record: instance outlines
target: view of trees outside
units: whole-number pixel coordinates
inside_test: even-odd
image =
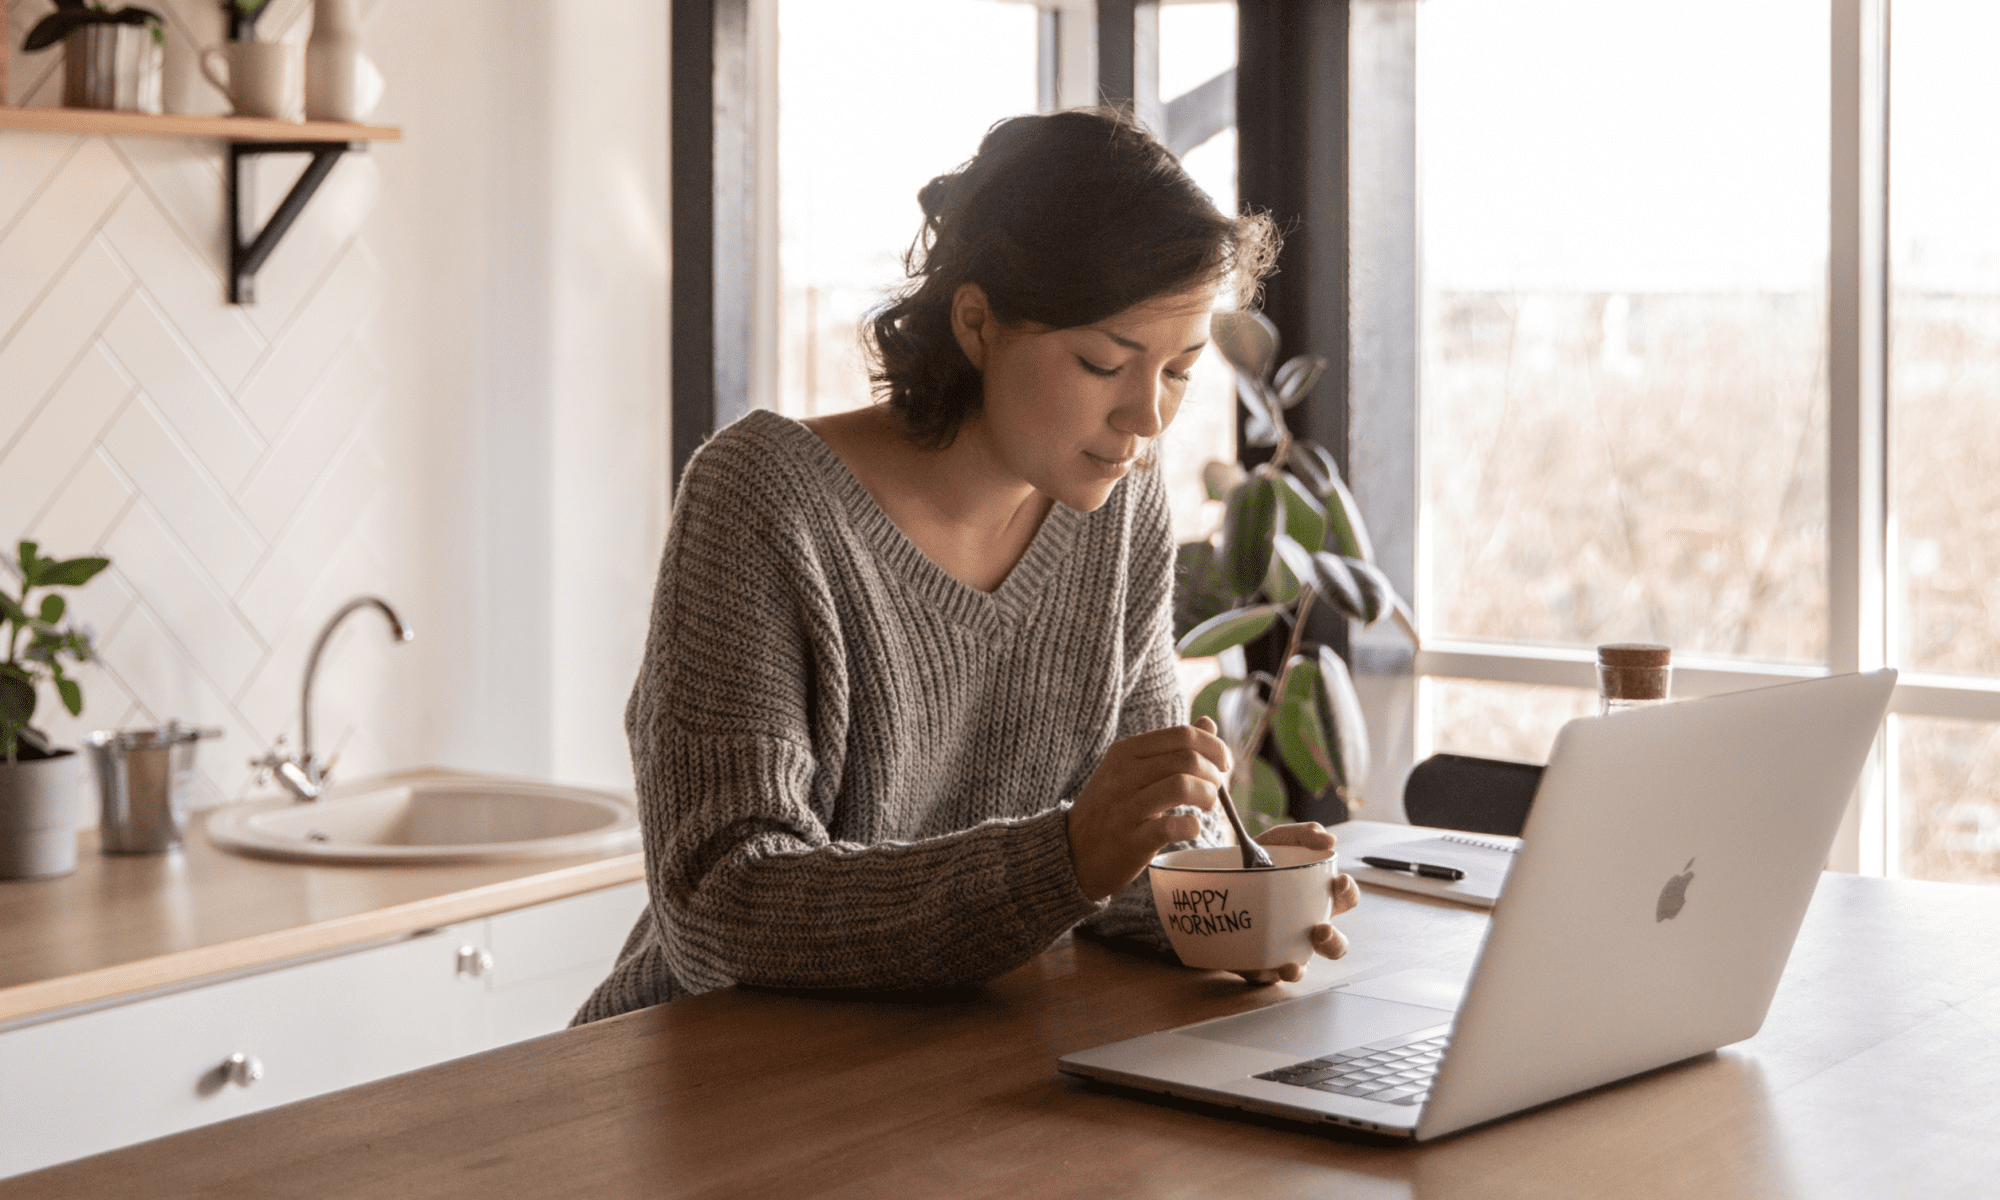
[[[1892,514],[1891,654],[1908,670],[2000,676],[2000,158],[2000,86],[1989,65],[1993,46],[2000,45],[2000,7],[1987,0],[1896,0],[1892,10],[1891,79],[1890,499]],[[1898,830],[1904,873],[1931,879],[2000,881],[2000,728],[1989,722],[1897,717],[1894,723],[1895,770],[1901,793]]]
[[[1427,629],[1434,634],[1545,643],[1663,641],[1682,653],[1821,661],[1826,639],[1826,443],[1825,318],[1828,33],[1825,4],[1806,0],[1596,3],[1591,0],[1432,0],[1421,9],[1420,112],[1424,179],[1423,458]],[[1702,86],[1685,86],[1697,62]]]
[[[1829,36],[1825,3],[1812,0],[1629,0],[1427,0],[1419,15],[1419,115],[1423,217],[1420,611],[1428,635],[1567,645],[1659,640],[1684,653],[1819,662],[1827,637],[1825,303]],[[1593,709],[1589,693],[1472,681],[1426,680],[1426,719],[1436,748],[1543,760],[1562,721]]]
[[[1422,614],[1432,635],[1585,646],[1610,640],[1657,640],[1685,654],[1822,662],[1826,636],[1826,316],[1828,15],[1818,0],[1508,0],[1426,0],[1419,39],[1424,233]],[[1890,657],[1907,670],[2000,676],[2000,356],[2000,89],[1984,59],[2000,38],[2000,7],[1980,0],[1895,0],[1891,44]],[[1925,878],[2000,880],[2000,729],[1989,722],[1891,718],[1892,872]],[[1592,709],[1587,692],[1433,678],[1423,692],[1436,748],[1541,759],[1562,721]]]

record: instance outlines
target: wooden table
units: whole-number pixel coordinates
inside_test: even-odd
[[[1129,1035],[1249,1008],[1406,956],[1412,965],[1464,966],[1475,952],[1485,913],[1378,891],[1344,922],[1357,951],[1292,988],[1250,989],[1228,976],[1167,966],[1066,938],[1023,968],[966,996],[914,1002],[788,996],[739,989],[706,995],[1,1183],[0,1196],[297,1197],[773,1196],[904,1197],[1702,1197],[1706,1200],[2000,1195],[2000,889],[1825,876],[1763,1034],[1722,1052],[1423,1147],[1394,1146],[1230,1118],[1095,1089],[1055,1072],[1057,1055]]]

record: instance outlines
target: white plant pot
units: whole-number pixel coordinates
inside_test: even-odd
[[[64,875],[75,870],[82,757],[71,750],[62,750],[51,758],[9,764],[0,758],[0,879],[31,879]]]

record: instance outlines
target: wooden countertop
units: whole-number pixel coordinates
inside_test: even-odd
[[[159,855],[100,854],[95,830],[81,834],[76,872],[56,879],[0,883],[0,1024],[457,922],[644,878],[640,853],[462,865],[317,865],[246,858],[211,844],[198,816],[182,849]]]
[[[795,996],[739,989],[715,992],[2,1182],[0,1196],[413,1198],[455,1196],[1100,1197],[1104,1196],[1488,1198],[1629,1196],[1740,1199],[1991,1196],[2000,1153],[2000,889],[1824,876],[1763,1033],[1726,1050],[1422,1147],[1381,1145],[1337,1132],[1317,1134],[1099,1090],[1055,1072],[1058,1055],[1144,1032],[1260,1006],[1389,961],[1446,968],[1469,964],[1487,920],[1485,913],[1422,898],[1375,891],[1343,923],[1357,948],[1345,963],[1318,963],[1304,984],[1253,989],[1222,973],[1188,971],[1065,938],[1029,964],[978,990],[925,1003]]]

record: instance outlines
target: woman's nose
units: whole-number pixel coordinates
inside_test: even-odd
[[[1137,388],[1136,394],[1127,399],[1113,414],[1113,425],[1121,431],[1137,437],[1149,439],[1158,436],[1166,427],[1172,416],[1172,401],[1167,389],[1157,379],[1141,381]]]

